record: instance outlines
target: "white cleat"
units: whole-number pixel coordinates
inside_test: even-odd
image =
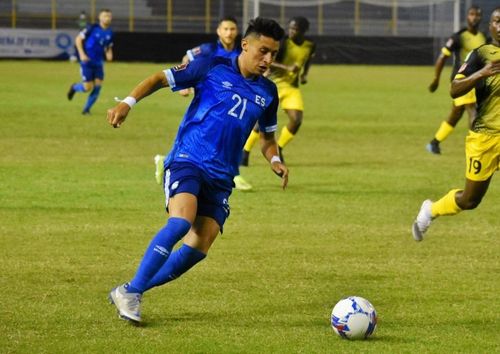
[[[413,238],[417,241],[422,241],[426,232],[430,225],[433,219],[431,211],[432,201],[427,198],[422,204],[419,212],[412,226]]]
[[[241,175],[238,175],[234,177],[233,181],[235,185],[235,189],[242,191],[248,191],[252,189],[252,185],[247,182]]]
[[[128,293],[125,288],[125,283],[115,288],[110,292],[109,297],[109,301],[116,306],[120,318],[134,322],[138,323],[141,322],[141,317],[140,310],[142,294],[138,293]]]
[[[154,156],[155,170],[155,177],[157,184],[161,184],[163,183],[164,173],[165,173],[164,168],[164,162],[165,156],[159,154]]]

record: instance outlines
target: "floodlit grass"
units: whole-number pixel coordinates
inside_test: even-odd
[[[117,319],[115,309],[106,302],[109,289],[131,277],[150,239],[165,222],[162,188],[154,183],[153,154],[168,151],[189,100],[163,89],[137,105],[120,130],[108,127],[104,111],[114,105],[113,96],[123,97],[146,76],[165,67],[159,64],[107,64],[105,85],[91,116],[80,116],[86,95],[77,94],[71,103],[64,97],[69,84],[79,79],[77,65],[64,62],[0,61],[0,286],[2,297],[0,309],[0,353],[109,353],[113,352],[214,353],[238,352],[267,353],[440,353],[451,352],[492,353],[499,350],[500,244],[498,240],[500,187],[495,179],[479,209],[435,221],[423,243],[415,243],[411,237],[410,226],[424,198],[438,199],[450,189],[463,186],[465,118],[442,147],[443,156],[433,156],[423,149],[452,105],[446,91],[448,71],[444,73],[440,90],[431,96],[426,89],[434,70],[430,67],[313,66],[304,93],[306,105],[304,124],[295,140],[284,151],[290,170],[290,186],[284,193],[256,147],[252,153],[251,166],[241,171],[256,188],[251,193],[234,192],[230,200],[232,211],[223,235],[216,242],[207,259],[183,277],[145,295],[143,310],[145,325],[137,328]],[[374,304],[380,316],[379,328],[370,341],[348,342],[333,335],[328,319],[334,303],[348,295],[364,296]],[[287,120],[280,112],[280,127]]]

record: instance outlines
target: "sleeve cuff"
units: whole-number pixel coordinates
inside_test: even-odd
[[[449,48],[443,47],[441,51],[443,55],[447,56],[447,57],[451,56],[451,52],[447,49]]]
[[[264,127],[264,131],[267,133],[275,132],[277,129],[277,124],[275,125]]]
[[[174,76],[171,70],[169,69],[163,71],[167,80],[168,83],[171,89],[175,88],[176,84]]]

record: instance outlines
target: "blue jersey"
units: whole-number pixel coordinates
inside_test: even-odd
[[[198,46],[187,51],[186,53],[190,62],[200,57],[213,57],[218,56],[228,58],[237,57],[241,52],[241,48],[238,44],[234,46],[233,50],[227,51],[223,46],[219,39],[217,42],[205,43]]]
[[[207,173],[210,178],[217,179],[232,186],[233,177],[238,174],[238,168],[241,157],[242,149],[254,125],[257,121],[262,132],[274,132],[277,128],[277,110],[279,102],[276,86],[268,79],[261,76],[246,79],[241,74],[237,62],[238,56],[230,59],[217,57],[197,60],[164,71],[170,87],[175,91],[191,87],[195,87],[195,95],[180,125],[173,148],[165,161],[166,168],[173,161],[194,163]]]
[[[105,50],[113,46],[113,33],[110,28],[104,29],[98,24],[94,24],[89,26],[80,32],[80,36],[84,39],[83,47],[85,52],[92,62],[97,63],[102,63],[104,60]]]

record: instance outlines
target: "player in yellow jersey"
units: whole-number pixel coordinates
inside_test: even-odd
[[[435,64],[435,75],[433,80],[429,87],[429,92],[435,92],[439,85],[440,76],[445,63],[450,56],[453,55],[453,68],[451,78],[452,80],[469,52],[478,47],[486,43],[486,36],[478,30],[482,15],[481,9],[476,6],[471,6],[467,12],[467,27],[462,29],[451,36],[442,49],[440,55]],[[441,154],[440,143],[450,135],[456,125],[463,115],[466,109],[469,116],[469,127],[472,122],[475,112],[475,105],[476,99],[474,89],[464,95],[453,100],[452,108],[448,116],[447,120],[442,122],[434,137],[426,147],[429,152],[436,154]]]
[[[315,53],[315,43],[304,37],[309,28],[309,22],[305,17],[299,16],[291,19],[288,24],[288,34],[281,43],[280,50],[275,61],[271,66],[270,77],[277,85],[281,108],[285,111],[288,116],[289,120],[288,124],[282,128],[278,142],[280,158],[284,161],[282,152],[284,148],[294,137],[297,133],[302,123],[304,106],[301,92],[299,88],[299,84],[306,84],[308,72]],[[249,153],[254,144],[259,140],[258,127],[250,135],[244,148],[242,162],[242,166],[248,166]]]
[[[429,200],[424,201],[413,225],[413,236],[416,241],[421,241],[433,219],[445,215],[454,215],[463,210],[469,210],[477,207],[486,193],[494,172],[500,168],[500,7],[497,7],[491,15],[489,29],[493,43],[484,45],[472,51],[468,56],[452,82],[450,94],[454,99],[475,88],[477,100],[477,113],[465,142],[466,168],[465,174],[466,180],[464,190],[453,189],[435,203]]]

